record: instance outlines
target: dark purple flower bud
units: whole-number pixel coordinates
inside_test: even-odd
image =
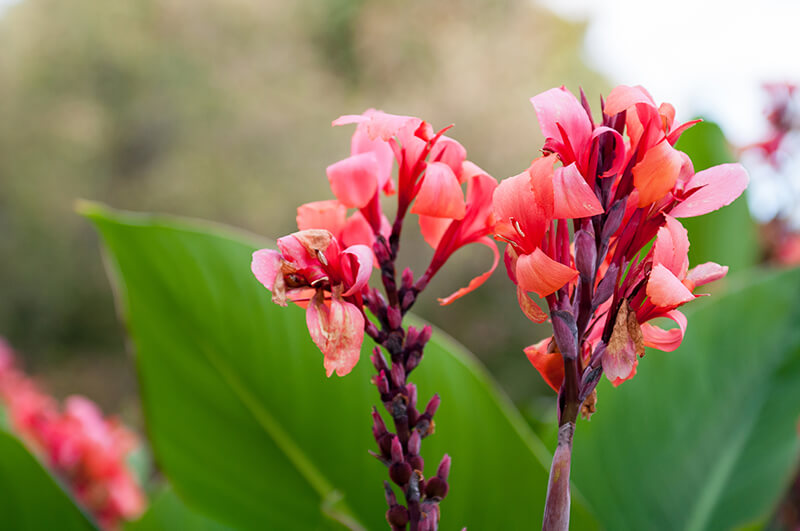
[[[613,234],[616,232],[620,225],[624,216],[626,204],[626,199],[624,198],[615,202],[611,207],[607,213],[606,220],[602,230],[601,239],[602,242],[607,243]]]
[[[390,507],[397,505],[396,496],[388,481],[383,480],[384,485],[385,497],[387,504]]]
[[[406,378],[405,369],[401,363],[394,363],[391,368],[390,373],[392,380],[393,384],[398,388],[402,388],[405,384]]]
[[[387,309],[387,319],[389,326],[393,329],[397,329],[401,327],[402,323],[402,312],[397,308],[392,306]]]
[[[437,410],[440,404],[441,400],[438,394],[434,394],[428,403],[425,409],[425,414],[432,418]]]
[[[408,290],[412,288],[414,284],[414,277],[413,272],[410,268],[406,267],[403,271],[401,275],[401,285],[403,290]]]
[[[447,454],[445,454],[442,459],[438,467],[437,472],[437,476],[441,479],[446,480],[449,475],[450,471],[451,463],[451,457]]]
[[[386,428],[385,424],[381,416],[375,407],[373,407],[371,412],[373,420],[373,433],[376,440],[388,432]]]
[[[437,476],[435,476],[428,480],[425,489],[426,498],[438,501],[445,497],[449,489],[449,485],[447,481]]]
[[[386,518],[388,523],[392,526],[392,530],[405,530],[409,520],[409,512],[403,505],[395,505],[386,512]]]
[[[379,347],[375,347],[373,350],[373,353],[370,358],[377,372],[383,371],[388,372],[389,368],[387,363]]]
[[[422,517],[419,523],[418,531],[437,531],[440,518],[440,510],[437,502],[423,502],[421,505],[420,510]]]
[[[575,235],[575,259],[576,267],[580,274],[583,281],[587,282],[593,279],[596,262],[597,251],[594,238],[586,230],[579,230]]]
[[[385,371],[381,370],[377,377],[376,385],[382,397],[389,394],[389,383],[386,377]]]
[[[406,335],[406,344],[407,348],[413,348],[416,344],[418,340],[419,334],[419,330],[413,326],[409,326]]]
[[[395,435],[392,440],[391,449],[391,458],[393,463],[403,462],[404,458],[402,446],[399,438]]]
[[[419,342],[420,347],[424,346],[430,339],[433,331],[431,325],[426,325],[422,330],[419,335],[418,344]]]
[[[383,264],[391,262],[391,257],[389,249],[387,248],[385,240],[383,238],[379,238],[374,241],[373,247],[373,251],[377,260],[379,264]]]
[[[406,386],[406,393],[408,397],[408,408],[415,408],[417,403],[417,398],[418,394],[416,385],[412,383],[408,383]]]
[[[408,458],[410,464],[414,470],[424,470],[424,460],[420,455],[416,455]]]
[[[414,303],[416,299],[416,296],[413,291],[406,291],[403,296],[401,303],[402,308],[404,311],[409,309]]]
[[[592,302],[592,307],[593,311],[610,298],[617,284],[617,277],[618,267],[615,263],[610,265],[597,287]]]
[[[421,444],[421,438],[419,433],[417,430],[413,430],[409,439],[408,444],[408,455],[416,456],[420,454]]]
[[[414,471],[409,463],[403,461],[392,463],[389,469],[389,476],[392,481],[399,486],[403,486],[407,484],[412,476]]]
[[[571,312],[563,310],[555,310],[551,312],[551,317],[553,328],[555,341],[562,355],[566,359],[576,359],[578,346],[577,329],[577,324],[574,316]]]
[[[409,354],[406,360],[405,365],[406,374],[407,374],[414,370],[418,366],[421,359],[421,353],[417,350],[412,350]]]

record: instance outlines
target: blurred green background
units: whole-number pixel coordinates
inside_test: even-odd
[[[439,127],[455,123],[451,134],[467,147],[469,158],[500,179],[520,172],[537,156],[542,140],[528,97],[562,82],[575,91],[580,83],[595,102],[609,84],[579,62],[582,27],[567,23],[527,1],[466,0],[387,2],[348,0],[283,2],[276,0],[159,0],[95,1],[24,0],[7,8],[0,17],[0,330],[24,357],[28,369],[46,379],[54,393],[84,392],[114,411],[135,403],[136,386],[100,257],[97,237],[91,227],[72,211],[75,198],[87,198],[134,210],[167,212],[225,222],[273,238],[294,231],[295,208],[304,202],[332,198],[323,169],[349,153],[350,128],[332,129],[329,122],[341,114],[361,112],[369,107],[419,116]],[[488,266],[490,258],[485,249],[462,249],[433,283],[416,312],[456,336],[485,362],[516,400],[536,405],[538,397],[551,395],[527,363],[520,349],[538,339],[545,329],[533,329],[516,308],[513,291],[501,267],[485,287],[448,308],[438,308],[434,297],[449,294]],[[405,246],[402,259],[421,269],[432,254],[419,237]]]

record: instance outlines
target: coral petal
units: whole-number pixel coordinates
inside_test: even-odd
[[[667,352],[671,352],[677,349],[680,345],[684,336],[687,325],[687,319],[680,311],[674,310],[664,315],[678,324],[678,328],[666,330],[648,323],[642,324],[642,330],[645,346],[658,349]]]
[[[304,204],[297,208],[297,214],[296,218],[297,224],[299,230],[317,229],[325,229],[335,235],[340,233],[345,224],[347,208],[337,200],[327,200],[308,203]]]
[[[524,291],[537,293],[540,297],[544,297],[555,292],[578,275],[576,270],[552,259],[539,248],[532,253],[519,256],[516,267],[515,275],[519,285]]]
[[[581,151],[588,141],[592,130],[592,125],[584,108],[571,92],[562,87],[550,89],[535,96],[530,100],[534,107],[542,132],[546,138],[560,139],[563,143],[567,140],[575,152]],[[559,123],[568,138],[563,138],[558,127]]]
[[[349,373],[358,361],[364,333],[364,317],[356,306],[334,297],[328,306],[320,298],[315,296],[311,301],[307,309],[306,316],[307,325],[312,339],[324,356],[324,367],[329,378],[335,371],[338,376],[343,376]]]
[[[553,338],[549,337],[539,342],[524,349],[527,358],[540,374],[545,381],[554,391],[558,392],[564,380],[564,364],[562,356],[558,352],[548,353],[548,347]]]
[[[655,306],[663,308],[672,308],[693,300],[695,297],[673,273],[662,264],[656,264],[651,271],[650,277],[647,283],[646,292],[650,300]]]
[[[432,248],[437,249],[442,237],[450,225],[453,221],[452,219],[421,215],[419,217],[420,230],[424,239]]]
[[[466,211],[466,205],[463,192],[455,175],[447,164],[440,162],[436,162],[428,164],[418,195],[411,210],[412,213],[452,219],[462,219]]]
[[[632,86],[621,85],[614,88],[609,94],[605,102],[604,113],[609,116],[613,116],[637,104],[645,104],[655,108],[655,103],[652,97],[642,86]]]
[[[348,247],[341,253],[349,255],[355,258],[355,269],[353,276],[353,282],[350,288],[342,296],[348,296],[360,292],[367,284],[371,273],[374,260],[374,256],[370,248],[361,244]]]
[[[678,220],[671,216],[665,215],[666,221],[665,225],[659,228],[653,250],[653,264],[662,264],[681,280],[686,276],[689,262],[688,257],[689,243],[688,234],[686,230]]]
[[[686,279],[688,281],[695,287],[704,285],[722,278],[728,273],[728,266],[722,266],[713,262],[705,262],[707,263],[700,264],[689,270]]]
[[[251,270],[258,281],[272,292],[276,278],[280,273],[282,259],[281,253],[275,250],[267,249],[256,250],[252,255]]]
[[[461,288],[452,294],[444,298],[437,299],[441,305],[447,305],[467,294],[479,287],[489,278],[496,268],[499,262],[499,253],[496,245],[494,241],[488,237],[484,237],[474,242],[484,244],[491,249],[493,253],[493,262],[489,270],[478,276],[472,279],[466,287]]]
[[[556,169],[553,178],[554,209],[553,218],[566,219],[590,217],[604,211],[598,199],[579,172],[574,162],[568,166]]]
[[[645,207],[659,200],[672,190],[680,173],[683,160],[679,151],[675,150],[667,141],[663,140],[648,150],[640,162],[633,167],[634,183],[639,192],[639,207]]]
[[[547,315],[528,295],[525,291],[518,286],[516,291],[519,305],[526,317],[536,323],[542,323],[547,319]]]

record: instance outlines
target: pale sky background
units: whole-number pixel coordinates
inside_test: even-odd
[[[701,114],[719,123],[732,141],[741,145],[759,139],[765,129],[763,115],[764,99],[759,87],[766,81],[800,81],[800,0],[761,0],[755,3],[732,0],[673,0],[669,2],[654,2],[643,0],[539,0],[542,5],[569,20],[587,22],[583,57],[589,65],[603,73],[615,84],[640,84],[649,90],[657,102],[667,101],[675,106],[679,120]]]

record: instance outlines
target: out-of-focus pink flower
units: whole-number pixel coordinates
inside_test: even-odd
[[[312,339],[325,356],[324,364],[328,377],[335,371],[337,375],[343,376],[350,372],[358,360],[363,339],[365,321],[362,308],[362,290],[367,286],[374,258],[371,250],[364,245],[356,244],[343,250],[334,236],[327,230],[311,229],[302,231],[277,239],[279,251],[263,249],[253,253],[251,269],[256,278],[272,293],[272,301],[285,307],[288,299],[307,308],[307,323]]]
[[[103,529],[118,529],[121,521],[135,519],[145,510],[146,499],[127,463],[127,457],[139,444],[136,436],[115,419],[105,419],[96,404],[81,396],[68,397],[62,410],[56,400],[40,391],[36,384],[14,366],[12,351],[0,337],[0,398],[7,408],[12,427],[35,453],[39,454],[48,466],[67,483],[75,497],[97,520]]]

